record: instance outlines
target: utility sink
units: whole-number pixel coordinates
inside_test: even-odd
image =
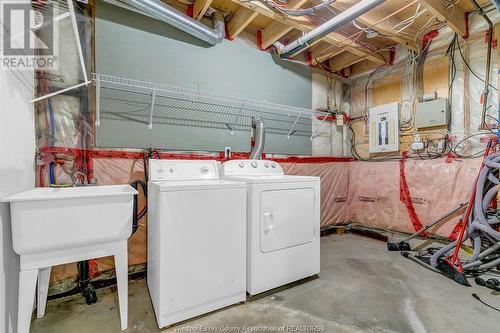
[[[133,196],[138,193],[134,188],[128,185],[112,185],[108,186],[90,186],[59,188],[36,188],[15,194],[2,200],[10,203],[14,252],[21,255],[63,250],[103,243],[126,240],[132,233]]]

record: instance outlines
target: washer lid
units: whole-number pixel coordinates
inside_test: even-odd
[[[212,179],[206,180],[175,180],[159,181],[151,182],[152,186],[156,187],[160,192],[173,191],[177,191],[181,190],[185,191],[192,190],[210,190],[221,189],[242,188],[246,188],[246,183],[242,182],[232,181],[228,180]]]
[[[236,181],[244,182],[252,184],[263,183],[281,183],[304,182],[319,182],[321,177],[311,176],[307,176],[285,175],[255,175],[253,176],[243,176],[225,177],[225,179]]]

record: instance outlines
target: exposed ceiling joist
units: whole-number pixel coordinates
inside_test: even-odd
[[[331,58],[329,62],[331,70],[336,71],[334,72],[339,71],[346,67],[348,67],[355,64],[360,62],[364,60],[354,57],[350,54],[344,52],[344,53],[334,58]]]
[[[393,27],[393,26],[388,20],[391,14],[392,13],[377,11],[369,11],[356,19],[357,22],[359,22],[367,27],[371,27],[374,26],[373,29],[386,36],[398,44],[401,44],[406,46],[413,51],[417,51],[414,41],[408,38],[398,35],[397,31]],[[342,11],[347,9],[349,5],[339,2],[334,2],[331,6],[335,9]],[[386,4],[394,3],[395,4],[400,2],[400,0],[387,0]]]
[[[375,63],[369,61],[364,60],[355,64],[351,65],[350,70],[350,77],[353,77],[362,74],[375,69],[380,65],[374,64]]]
[[[352,54],[347,52],[344,52],[344,50],[334,46],[334,45],[329,44],[325,44],[323,45],[318,46],[320,47],[315,47],[310,50],[311,51],[312,65],[316,65],[333,57],[344,53],[350,55],[352,58]]]
[[[264,49],[269,47],[293,29],[290,26],[276,21],[273,21],[267,26],[262,30],[262,41],[260,47]],[[298,9],[303,5],[309,0],[291,0],[289,4],[289,8],[294,9]]]
[[[467,32],[466,23],[466,17],[465,13],[463,9],[457,5],[454,5],[449,11],[443,7],[442,1],[438,0],[420,0],[420,3],[426,7],[437,19],[441,21],[445,21],[448,26],[454,31],[461,36],[465,36]]]
[[[230,17],[227,24],[228,33],[230,38],[233,39],[237,37],[250,23],[258,14],[258,13],[245,7],[239,7]]]
[[[210,6],[213,0],[195,0],[194,5],[193,12],[193,16],[196,20],[200,21],[203,17]]]
[[[288,25],[281,23],[277,21],[273,21],[268,25],[261,31],[262,37],[261,45],[259,45],[262,49],[266,49],[274,43],[284,36],[293,29],[293,28]]]
[[[303,19],[286,17],[278,14],[262,6],[255,5],[251,3],[238,0],[232,0],[232,1],[257,12],[274,20],[290,27],[291,28],[304,32],[308,32],[315,28],[315,25]],[[373,53],[338,33],[333,32],[321,39],[326,42],[343,48],[344,50],[360,57],[364,57],[369,60],[379,64],[385,63],[385,60],[379,56],[370,54]]]

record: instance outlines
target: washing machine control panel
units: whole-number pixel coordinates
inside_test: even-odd
[[[282,175],[284,174],[283,170],[279,164],[273,161],[267,160],[231,160],[223,163],[221,170],[221,174],[224,176],[235,176],[258,175]]]
[[[166,180],[181,180],[204,179],[219,179],[218,172],[217,162],[213,160],[165,160],[149,159],[149,178],[151,181]]]

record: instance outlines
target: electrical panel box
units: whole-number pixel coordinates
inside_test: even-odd
[[[391,103],[389,104],[373,107],[369,109],[369,153],[394,152],[399,151],[399,103]]]
[[[416,108],[416,127],[419,129],[431,127],[442,126],[447,126],[449,122],[449,117],[448,100],[444,98],[436,99],[419,103],[417,103]]]

